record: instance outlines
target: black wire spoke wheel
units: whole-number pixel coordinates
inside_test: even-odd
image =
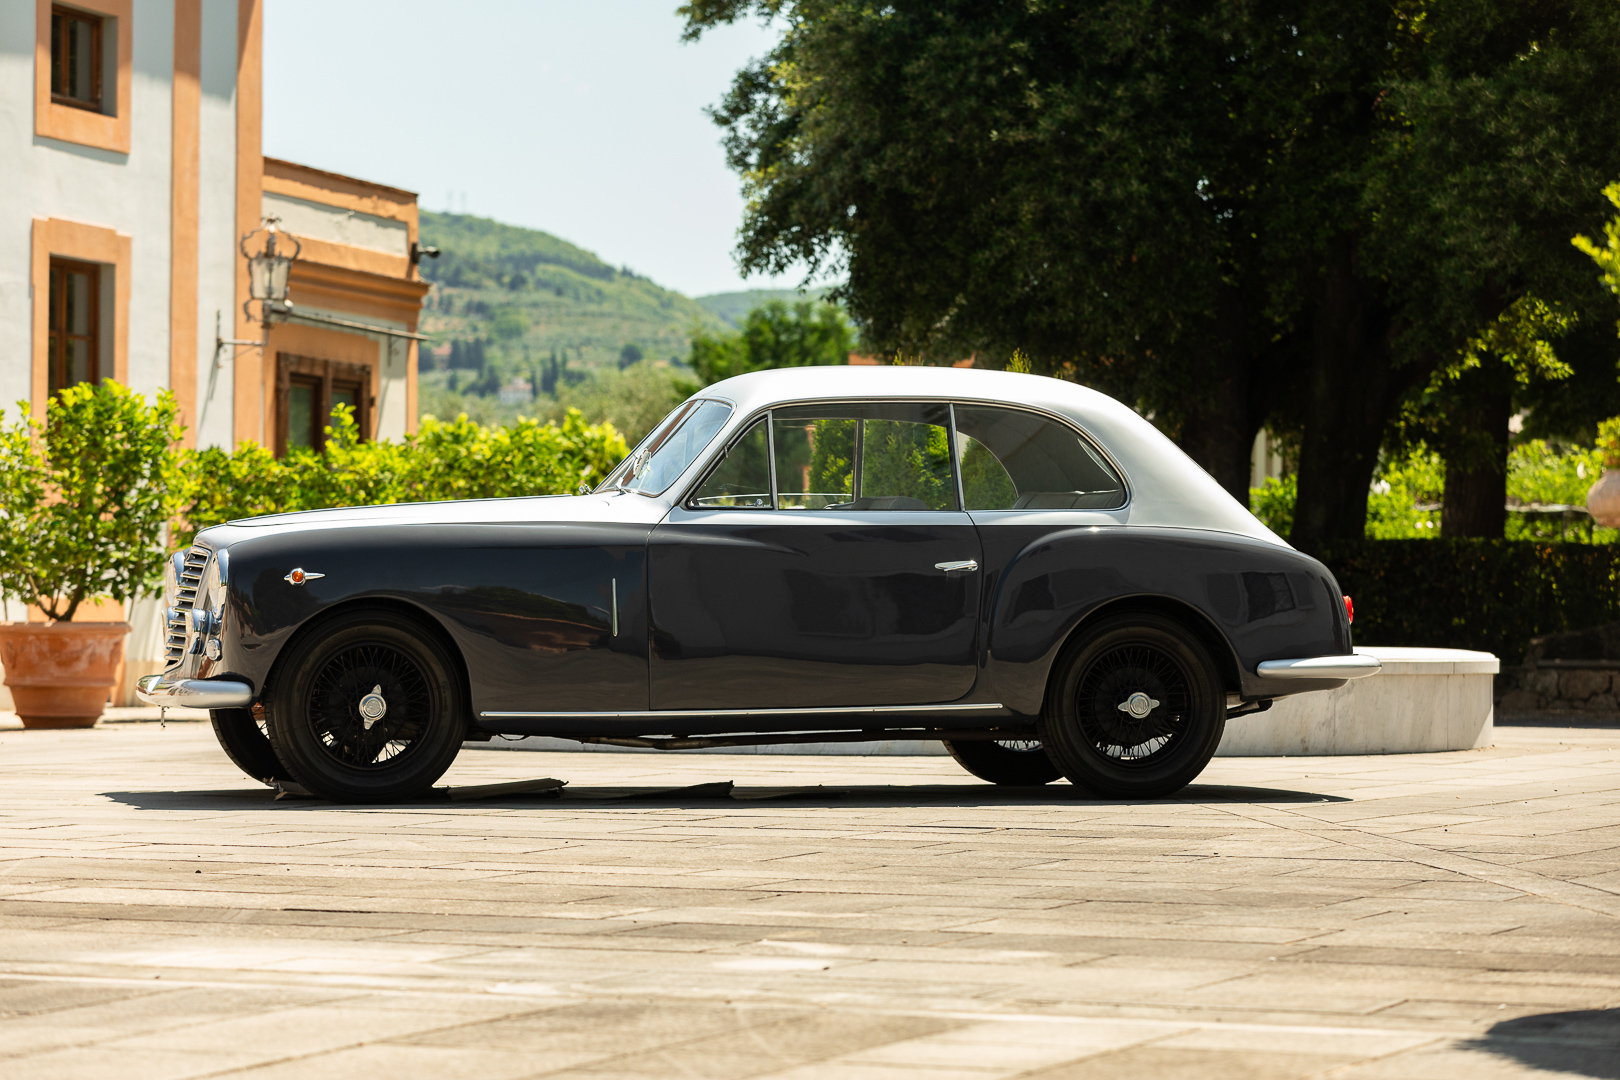
[[[326,753],[339,763],[357,769],[387,769],[393,761],[411,753],[426,730],[432,707],[426,676],[409,653],[382,643],[364,642],[336,652],[314,676],[308,706],[313,731]],[[376,718],[362,712],[362,704],[373,697],[382,699],[382,715]]]
[[[1106,797],[1153,798],[1171,794],[1191,781],[1209,763],[1225,727],[1225,690],[1219,672],[1204,645],[1181,625],[1163,617],[1145,614],[1111,618],[1088,630],[1066,648],[1054,668],[1041,725],[1044,746],[1058,768],[1076,785]]]
[[[313,793],[339,801],[387,803],[424,795],[453,761],[469,724],[465,690],[449,646],[430,627],[394,612],[360,609],[338,616],[293,644],[278,663],[266,694],[268,732],[273,748],[295,780]]]
[[[272,786],[278,781],[291,779],[291,774],[277,757],[269,739],[262,715],[248,709],[216,709],[210,711],[211,724],[219,744],[233,763],[251,778]]]
[[[1186,713],[1190,697],[1188,676],[1174,655],[1150,646],[1131,643],[1111,650],[1095,658],[1083,673],[1076,697],[1076,719],[1083,736],[1094,749],[1123,767],[1140,768],[1174,752],[1173,743],[1187,731]]]
[[[945,740],[944,744],[951,755],[966,771],[979,778],[998,785],[1023,786],[1045,785],[1063,775],[1045,752],[1041,742],[1035,738],[989,740]]]

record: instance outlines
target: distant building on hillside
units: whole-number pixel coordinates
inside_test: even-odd
[[[364,437],[399,437],[416,426],[416,323],[428,286],[416,271],[417,207],[415,194],[262,156],[262,0],[8,0],[0,6],[0,390],[0,402],[28,401],[37,416],[57,389],[112,378],[145,393],[170,388],[178,399],[189,445],[319,446],[329,411],[338,403],[353,406]],[[267,217],[278,217],[283,251],[300,250],[288,276],[289,313],[268,330],[243,310],[251,295],[242,238],[262,229]],[[124,683],[158,668],[157,603],[139,602],[127,614],[135,626]],[[127,612],[107,604],[100,617],[122,620]],[[246,242],[251,253],[262,247],[263,231]]]
[[[514,405],[527,404],[534,400],[534,387],[532,382],[526,378],[519,377],[506,384],[498,392],[498,400],[503,404]]]

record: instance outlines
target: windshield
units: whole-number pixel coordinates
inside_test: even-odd
[[[652,496],[660,495],[685,471],[712,440],[732,412],[730,405],[715,400],[691,400],[678,407],[625,459],[603,484],[604,489],[616,488]]]

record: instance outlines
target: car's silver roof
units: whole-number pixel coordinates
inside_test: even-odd
[[[989,370],[904,366],[822,366],[774,369],[737,376],[708,387],[697,396],[725,400],[738,409],[704,458],[707,462],[743,423],[763,409],[788,403],[849,399],[886,399],[971,401],[1027,407],[1063,416],[1091,436],[1123,469],[1132,498],[1121,511],[1061,511],[1062,516],[1170,527],[1212,529],[1284,545],[1284,541],[1265,526],[1157,428],[1116,399],[1082,385],[1048,377]]]
[[[657,524],[710,466],[744,425],[768,407],[824,400],[938,400],[1022,406],[1061,416],[1088,434],[1122,469],[1131,495],[1128,504],[1119,510],[1056,510],[974,513],[975,522],[1039,522],[1056,527],[1126,524],[1213,530],[1284,544],[1157,429],[1121,403],[1089,388],[1045,377],[969,369],[822,366],[758,372],[726,380],[700,391],[695,397],[725,400],[736,408],[715,438],[667,490],[654,498],[604,489],[583,497],[545,496],[343,508],[266,516],[208,529],[206,543],[219,547],[278,529],[327,529],[392,524],[583,522],[588,521]]]

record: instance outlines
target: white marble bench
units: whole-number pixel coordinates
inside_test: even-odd
[[[1380,672],[1331,691],[1303,694],[1279,700],[1266,712],[1230,720],[1217,756],[1300,756],[1426,752],[1475,748],[1491,745],[1493,726],[1493,677],[1498,669],[1498,658],[1488,653],[1442,649],[1375,647],[1355,650],[1376,657],[1384,664]],[[694,751],[688,753],[817,754],[848,755],[941,755],[947,752],[939,742],[907,741],[770,745]],[[519,741],[472,744],[494,748],[623,752],[623,748],[580,744],[561,739],[532,738]],[[659,753],[655,750],[628,750],[633,753]]]
[[[1337,690],[1304,694],[1275,701],[1269,711],[1230,720],[1217,756],[1300,756],[1428,752],[1477,748],[1491,745],[1494,719],[1493,680],[1500,663],[1493,654],[1463,650],[1369,646],[1355,651],[1377,657],[1384,665],[1378,674],[1351,682]]]

